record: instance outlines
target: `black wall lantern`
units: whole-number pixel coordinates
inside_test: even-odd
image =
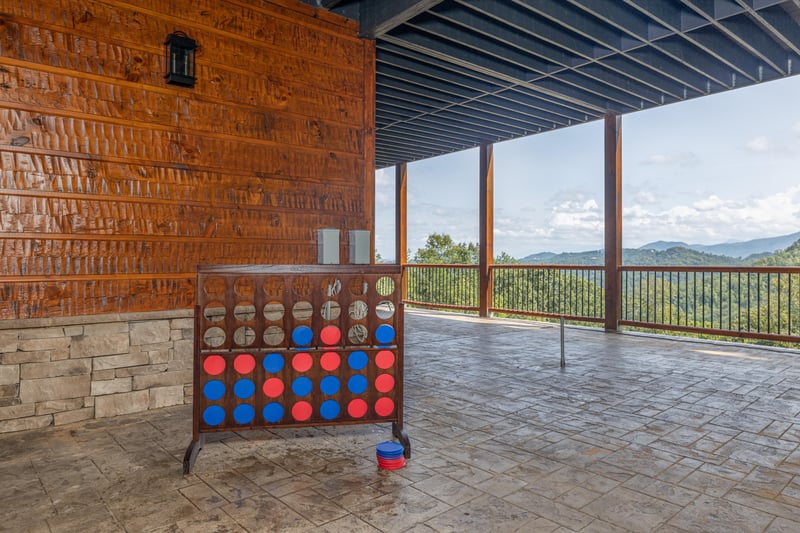
[[[196,79],[195,74],[195,53],[197,46],[196,41],[190,38],[183,32],[178,31],[169,35],[165,42],[165,49],[167,64],[167,73],[165,77],[168,83],[186,87],[194,87]]]

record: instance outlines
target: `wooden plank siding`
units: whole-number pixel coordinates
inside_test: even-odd
[[[307,264],[316,262],[315,230],[325,227],[374,230],[374,42],[358,39],[355,23],[293,0],[0,0],[0,319],[40,318],[189,308],[193,305],[195,271],[198,264]],[[178,29],[197,41],[197,84],[190,90],[165,84],[164,39]]]

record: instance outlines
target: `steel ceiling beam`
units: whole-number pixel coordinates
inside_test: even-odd
[[[800,0],[302,0],[360,21],[362,34],[377,37],[376,74],[376,164],[380,166],[417,160],[472,147],[595,120],[608,113],[622,114],[795,74],[800,68]]]
[[[536,78],[561,69],[559,65],[541,59],[517,48],[507,46],[488,35],[466,30],[460,27],[449,24],[442,20],[433,18],[424,18],[423,20],[413,21],[407,25],[413,29],[424,31],[442,41],[448,41],[462,47],[466,47],[491,57],[494,61],[503,61],[521,68],[523,73],[519,78],[520,82]]]
[[[473,11],[457,10],[452,4],[444,4],[442,9],[431,10],[431,14],[479,34],[485,35],[496,41],[541,58],[559,69],[551,73],[552,76],[563,79],[559,73],[570,69],[579,70],[589,78],[598,82],[590,92],[605,96],[602,87],[607,86],[630,93],[639,99],[649,100],[655,103],[661,100],[661,93],[652,94],[645,87],[637,91],[633,88],[636,83],[634,78],[625,79],[624,75],[609,75],[605,78],[598,79],[592,76],[591,72],[596,70],[592,68],[593,60],[572,54],[531,36],[527,33],[498,22],[491,18],[482,17]],[[507,6],[506,4],[494,2],[495,6]]]
[[[760,27],[752,22],[747,16],[742,14],[748,11],[740,5],[732,1],[721,4],[706,5],[695,2],[684,0],[683,3],[706,17],[715,29],[746,52],[758,62],[757,69],[762,69],[766,65],[780,75],[786,75],[786,60],[788,56],[781,46]],[[713,13],[718,11],[720,5],[728,6],[727,12],[734,12],[737,16],[730,16],[722,20],[716,20]],[[758,74],[758,80],[763,79],[763,74]],[[712,12],[707,11],[711,8]]]
[[[525,31],[520,31],[518,23],[513,26],[490,17],[482,16],[475,11],[462,9],[458,6],[453,4],[443,4],[440,9],[431,10],[431,14],[452,25],[458,26],[479,35],[484,35],[502,44],[539,58],[548,65],[552,65],[558,68],[567,68],[584,63],[586,59],[569,52],[563,48],[555,46],[548,42],[534,37]],[[506,4],[495,2],[502,6]]]
[[[794,55],[800,55],[800,26],[793,22],[793,21],[781,7],[769,7],[756,11],[754,10],[750,12],[750,16],[764,27],[771,36],[779,42]],[[746,6],[749,4],[744,0],[737,0],[741,4]]]
[[[480,73],[485,74],[517,86],[526,88],[541,93],[541,97],[549,100],[566,108],[573,108],[581,111],[587,107],[603,113],[604,109],[560,93],[549,91],[530,83],[524,81],[527,77],[527,71],[505,62],[501,62],[474,51],[461,48],[455,44],[445,43],[425,34],[407,31],[399,34],[393,34],[383,39],[397,45],[405,47]]]
[[[591,60],[594,56],[596,48],[589,41],[559,27],[548,24],[546,20],[523,8],[507,2],[499,2],[495,0],[454,0],[462,7],[480,15],[506,24],[519,32],[526,33],[585,61]]]
[[[443,0],[372,0],[360,3],[360,36],[365,38],[374,39],[379,37],[439,4]]]
[[[530,90],[514,82],[510,82],[493,78],[485,74],[470,70],[465,66],[446,62],[440,59],[424,55],[422,53],[381,41],[378,51],[386,50],[390,52],[393,57],[399,56],[412,60],[404,65],[418,71],[445,79],[455,77],[457,83],[461,83],[485,91],[487,95],[486,100],[496,96],[512,101],[515,106],[524,105],[544,114],[548,120],[559,122],[559,115],[565,118],[576,119],[585,115],[588,110],[584,108],[567,107],[551,99],[538,95],[532,95]],[[379,68],[384,56],[379,54]],[[392,63],[393,59],[386,59],[387,63]],[[489,85],[497,89],[491,92]]]

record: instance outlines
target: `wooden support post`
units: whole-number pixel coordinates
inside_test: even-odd
[[[621,116],[608,113],[605,117],[605,159],[605,178],[604,182],[605,196],[605,330],[610,331],[617,331],[621,313],[621,274],[619,268],[622,263],[622,195],[621,191],[622,173],[621,163],[622,135]]]
[[[479,315],[483,317],[489,316],[489,309],[492,305],[493,299],[493,287],[491,282],[490,267],[493,263],[494,252],[493,245],[493,144],[483,142],[480,146],[479,179],[480,185],[479,200],[480,204],[479,253]]]
[[[396,222],[395,226],[396,236],[395,240],[396,246],[395,256],[397,264],[403,266],[408,262],[407,251],[407,163],[401,163],[395,166],[395,182]],[[405,268],[403,268],[402,281],[402,298],[404,301],[407,297],[407,282]]]
[[[375,189],[376,185],[375,178],[375,144],[376,140],[375,123],[375,117],[376,45],[375,41],[367,41],[364,45],[364,125],[364,211],[365,229],[370,230],[370,264],[375,264]],[[346,264],[349,257],[349,250],[342,249],[342,264]]]

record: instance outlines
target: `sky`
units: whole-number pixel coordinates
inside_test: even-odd
[[[622,116],[623,248],[634,248],[658,240],[685,242],[691,244],[713,244],[784,235],[800,231],[800,75]],[[603,248],[603,120],[494,144],[495,225],[494,234],[495,255],[505,252],[516,258],[539,252],[570,252]],[[456,242],[478,242],[478,149],[474,149],[408,164],[408,245],[411,257],[431,232],[448,233]],[[376,171],[376,249],[384,259],[393,259],[395,243],[395,168]]]

